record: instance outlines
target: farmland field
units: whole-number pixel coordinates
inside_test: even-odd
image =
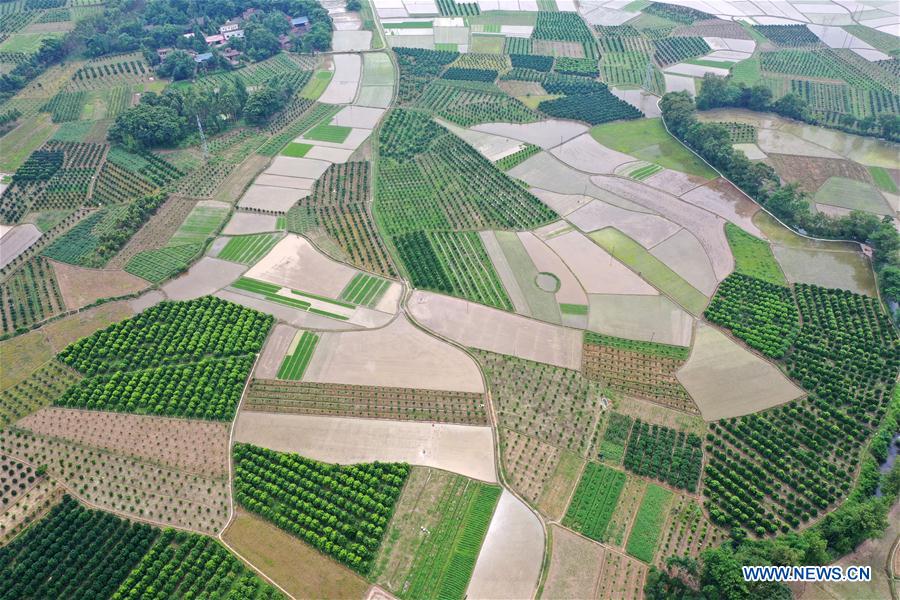
[[[626,479],[625,474],[605,466],[588,462],[562,523],[596,540],[605,540],[607,527],[623,489]]]
[[[669,491],[651,483],[647,488],[635,518],[635,522],[629,535],[626,547],[628,553],[646,562],[651,562],[656,550],[661,531],[673,494]]]
[[[229,238],[228,242],[225,246],[219,253],[217,257],[222,259],[245,264],[253,264],[270,251],[280,239],[280,234],[259,234],[255,235],[240,236]]]

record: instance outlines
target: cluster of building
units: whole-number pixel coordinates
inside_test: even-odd
[[[245,34],[242,23],[258,10],[251,8],[244,11],[241,16],[230,19],[220,26],[217,34],[204,36],[205,43],[212,48],[219,48],[225,45],[233,38],[243,38]],[[290,34],[295,35],[301,35],[309,30],[310,24],[308,17],[301,16],[299,17],[287,17],[291,27]],[[232,48],[227,48],[220,54],[233,65],[237,65],[237,58],[243,53]],[[187,53],[193,56],[195,62],[199,64],[209,61],[213,56],[211,52],[199,53],[188,49]],[[278,39],[283,50],[287,50],[291,43],[291,35],[281,34]],[[160,48],[156,52],[162,62],[175,49],[171,48]],[[192,38],[196,35],[193,31],[182,34],[183,38]]]

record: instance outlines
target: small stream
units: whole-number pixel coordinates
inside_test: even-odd
[[[879,467],[879,472],[883,475],[891,471],[896,461],[898,454],[900,451],[900,433],[894,435],[894,437],[888,449],[888,454],[886,459]],[[881,486],[880,483],[875,493],[876,497],[882,497]]]

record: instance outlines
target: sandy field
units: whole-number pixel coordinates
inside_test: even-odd
[[[185,273],[164,285],[161,289],[170,300],[189,300],[210,294],[236,281],[247,268],[247,266],[211,257],[203,257],[197,262]]]
[[[410,323],[404,315],[400,315],[386,327],[372,331],[323,334],[304,377],[305,381],[324,383],[340,383],[473,392],[484,392],[484,386],[479,369],[474,361],[460,350],[420,330]]]
[[[274,316],[279,320],[298,328],[331,331],[351,331],[361,329],[356,325],[347,321],[341,321],[292,308],[285,305],[264,300],[244,292],[239,292],[227,290],[222,290],[212,295]]]
[[[724,219],[664,192],[634,181],[602,176],[593,176],[592,181],[599,186],[636,203],[640,204],[688,230],[696,236],[710,260],[717,278],[721,279],[727,276],[734,268],[734,260],[724,232]]]
[[[532,313],[523,290],[517,280],[514,272],[498,241],[496,231],[479,231],[479,236],[499,278],[511,302],[516,313],[532,317]]]
[[[300,199],[308,195],[312,184],[312,180],[300,180],[310,182],[310,187],[306,189],[277,187],[260,185],[255,183],[250,186],[245,192],[238,203],[239,208],[256,209],[281,213],[285,213]]]
[[[86,268],[50,260],[55,275],[67,309],[72,310],[82,308],[102,298],[110,298],[134,294],[148,287],[149,283],[138,277],[119,269],[103,270]]]
[[[287,176],[286,177],[318,179],[330,165],[328,162],[319,160],[284,156],[277,156],[263,174]]]
[[[656,214],[639,213],[623,209],[598,200],[593,200],[568,215],[566,219],[584,232],[590,232],[611,226],[621,231],[645,247],[652,247],[679,231],[682,227]]]
[[[525,504],[505,489],[497,505],[474,569],[465,598],[490,600],[532,598],[536,587],[541,568],[544,548],[544,533],[539,519]]]
[[[693,323],[693,317],[664,296],[590,295],[589,329],[601,333],[626,338],[686,346],[690,345]]]
[[[579,232],[573,231],[546,241],[547,245],[561,257],[572,270],[588,294],[612,294],[657,295],[658,291],[623,264],[616,260],[602,248]]]
[[[753,216],[760,210],[759,206],[743,194],[732,184],[726,180],[720,178],[696,188],[682,195],[681,199],[716,214],[740,227],[752,235],[763,238],[765,237],[752,220]]]
[[[270,187],[287,188],[306,191],[310,189],[315,182],[315,178],[297,176],[297,177],[283,175],[279,175],[263,172],[255,180],[254,185]]]
[[[135,314],[139,313],[165,300],[165,296],[161,291],[154,289],[146,292],[134,299],[127,301],[129,306]]]
[[[569,600],[573,598],[596,598],[598,580],[602,570],[605,550],[598,544],[592,542],[558,525],[551,525],[552,545],[548,575],[544,587],[542,597],[548,600]]]
[[[527,142],[548,149],[562,144],[566,141],[587,132],[588,128],[584,125],[569,121],[564,121],[552,119],[526,124],[491,123],[476,125],[472,129]]]
[[[41,237],[42,233],[34,224],[24,224],[15,226],[5,230],[0,238],[0,268],[5,267]]]
[[[414,465],[434,467],[492,483],[496,481],[492,434],[490,427],[483,427],[398,421],[252,412],[241,411],[237,419],[234,432],[235,441],[249,443],[283,452],[295,452],[307,457],[330,463],[351,464],[377,461],[388,462],[407,462]]]
[[[369,129],[352,128],[345,140],[338,142],[333,142],[317,140],[303,136],[294,139],[296,142],[310,144],[320,147],[327,148],[356,150],[371,134],[373,130]]]
[[[272,215],[266,215],[236,211],[230,220],[226,225],[222,232],[223,235],[240,235],[251,234],[274,231],[276,230],[277,217]]]
[[[615,168],[622,164],[633,161],[634,157],[613,150],[599,144],[589,133],[585,133],[551,150],[552,154],[562,161],[579,170],[595,174],[606,174],[614,172]]]
[[[580,331],[544,323],[460,299],[422,291],[415,291],[408,303],[409,314],[418,322],[429,329],[463,345],[576,370],[581,366],[582,335]]]
[[[519,232],[518,237],[535,266],[539,272],[548,272],[554,274],[559,280],[560,286],[556,293],[556,298],[559,303],[580,304],[587,304],[587,297],[576,276],[556,253],[542,241],[531,232]]]
[[[254,378],[275,379],[282,361],[297,333],[298,329],[282,323],[277,323],[271,331],[259,357],[253,376]]]
[[[677,377],[694,400],[706,422],[754,413],[802,397],[803,391],[786,378],[776,367],[752,353],[710,325],[700,322],[697,327],[696,338],[689,360],[677,373]]]
[[[219,422],[161,417],[120,413],[48,407],[17,422],[17,426],[44,435],[64,438],[77,443],[131,456],[143,460],[160,463],[183,471],[213,476],[227,476],[228,446],[228,424]]]
[[[307,240],[299,235],[289,234],[247,272],[246,277],[257,279],[286,287],[337,298],[346,285],[358,271],[323,255]]]
[[[333,78],[318,101],[331,104],[347,104],[352,103],[356,96],[361,74],[362,61],[358,54],[334,54],[333,56],[335,71]]]
[[[314,146],[307,152],[306,157],[314,159],[323,160],[339,164],[347,162],[352,155],[355,149],[347,149],[319,146]]]
[[[374,129],[385,112],[385,109],[357,106],[350,105],[340,110],[330,122],[334,125],[355,128]]]
[[[718,284],[717,279],[707,256],[697,239],[687,229],[683,229],[651,249],[650,253],[664,263],[699,291],[708,297],[712,296]]]

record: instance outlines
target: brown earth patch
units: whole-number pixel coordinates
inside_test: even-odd
[[[4,390],[24,380],[53,357],[53,351],[43,334],[39,331],[33,331],[26,334],[0,342],[0,390]]]
[[[134,311],[129,306],[127,301],[122,300],[97,306],[47,324],[41,328],[50,343],[53,353],[59,352],[72,343],[112,324],[123,320],[134,315]]]
[[[788,154],[769,154],[769,161],[780,177],[787,183],[797,183],[802,190],[813,195],[829,178],[837,176],[872,184],[873,182],[870,174],[864,166],[850,160],[803,156]]]
[[[73,310],[89,305],[102,298],[111,298],[130,295],[139,292],[147,287],[148,283],[142,279],[119,269],[93,269],[76,266],[50,260],[61,292],[67,308]]]
[[[552,547],[548,574],[541,597],[550,600],[567,600],[573,598],[597,598],[597,588],[607,552],[603,547],[572,532],[557,525],[552,525],[550,529],[552,537]]]
[[[64,488],[56,482],[48,478],[44,478],[22,496],[19,501],[11,505],[5,512],[0,511],[0,546],[8,543],[32,523],[36,521],[45,514],[60,501],[65,492]]]

